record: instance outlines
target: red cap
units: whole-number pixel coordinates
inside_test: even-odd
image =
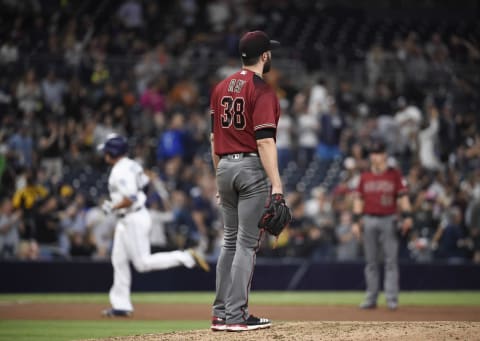
[[[269,36],[265,32],[261,31],[252,31],[244,34],[240,40],[239,45],[239,51],[242,58],[244,59],[256,57],[267,51],[277,48],[281,44],[275,40],[270,40]]]

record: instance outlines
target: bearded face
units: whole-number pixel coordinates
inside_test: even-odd
[[[269,72],[271,68],[271,53],[268,53],[268,56],[266,62],[264,63],[263,70],[263,74],[265,74]]]

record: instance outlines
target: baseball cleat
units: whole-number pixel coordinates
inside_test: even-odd
[[[392,311],[394,311],[398,309],[398,303],[395,301],[391,301],[387,302],[387,308]]]
[[[226,329],[226,322],[224,318],[214,316],[212,317],[211,330],[214,331],[225,331]]]
[[[235,324],[227,324],[226,326],[226,330],[232,332],[238,332],[255,330],[260,329],[270,328],[271,324],[271,320],[264,318],[258,318],[252,315],[250,315],[248,319],[243,323]]]
[[[208,272],[210,271],[210,267],[206,260],[196,251],[193,249],[188,249],[188,251],[195,261],[196,265],[206,272]]]
[[[361,309],[368,310],[376,309],[377,308],[377,304],[374,302],[364,302],[359,305],[360,310]]]
[[[102,311],[102,316],[109,317],[130,317],[132,316],[132,312],[133,311],[110,308],[111,309],[106,309]]]

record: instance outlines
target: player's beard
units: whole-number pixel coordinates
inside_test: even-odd
[[[265,74],[269,72],[271,68],[271,57],[268,57],[268,58],[265,62],[263,66],[263,74]]]

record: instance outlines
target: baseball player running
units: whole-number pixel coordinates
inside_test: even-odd
[[[131,273],[129,262],[131,261],[137,271],[143,272],[166,269],[179,266],[184,266],[191,269],[196,265],[209,272],[209,266],[203,258],[193,250],[165,252],[150,254],[149,236],[151,228],[151,217],[145,206],[146,196],[142,190],[150,181],[140,164],[126,156],[128,148],[127,140],[120,136],[112,136],[98,149],[103,150],[105,161],[112,166],[108,181],[108,187],[111,200],[106,200],[101,207],[107,213],[114,213],[118,218],[115,230],[112,253],[112,262],[114,270],[114,280],[109,294],[111,308],[103,311],[103,315],[111,317],[120,316],[130,316],[134,310],[130,298],[131,284]]]
[[[279,103],[274,91],[263,79],[263,74],[269,71],[271,64],[271,50],[280,44],[272,40],[262,30],[245,33],[240,41],[239,46],[243,68],[218,84],[213,91],[211,97],[212,131],[211,136],[212,156],[217,178],[217,186],[224,223],[224,243],[218,260],[216,274],[216,294],[213,306],[212,330],[243,331],[270,327],[271,321],[264,318],[257,318],[249,313],[248,300],[256,257],[263,231],[257,227],[270,191],[279,198],[283,198],[283,190],[278,168],[276,144],[276,129],[280,114]]]
[[[379,289],[379,279],[378,258],[381,251],[383,251],[385,270],[384,288],[388,309],[395,310],[398,306],[399,280],[398,259],[399,233],[404,234],[412,227],[411,208],[405,181],[399,171],[387,166],[385,143],[379,139],[374,139],[371,145],[370,154],[371,169],[361,174],[358,189],[358,193],[353,204],[353,221],[352,230],[359,240],[361,236],[360,221],[362,221],[363,229],[363,241],[366,266],[364,271],[366,282],[366,298],[359,308],[366,309],[376,309]],[[396,221],[397,204],[400,207],[403,221],[399,232]]]

